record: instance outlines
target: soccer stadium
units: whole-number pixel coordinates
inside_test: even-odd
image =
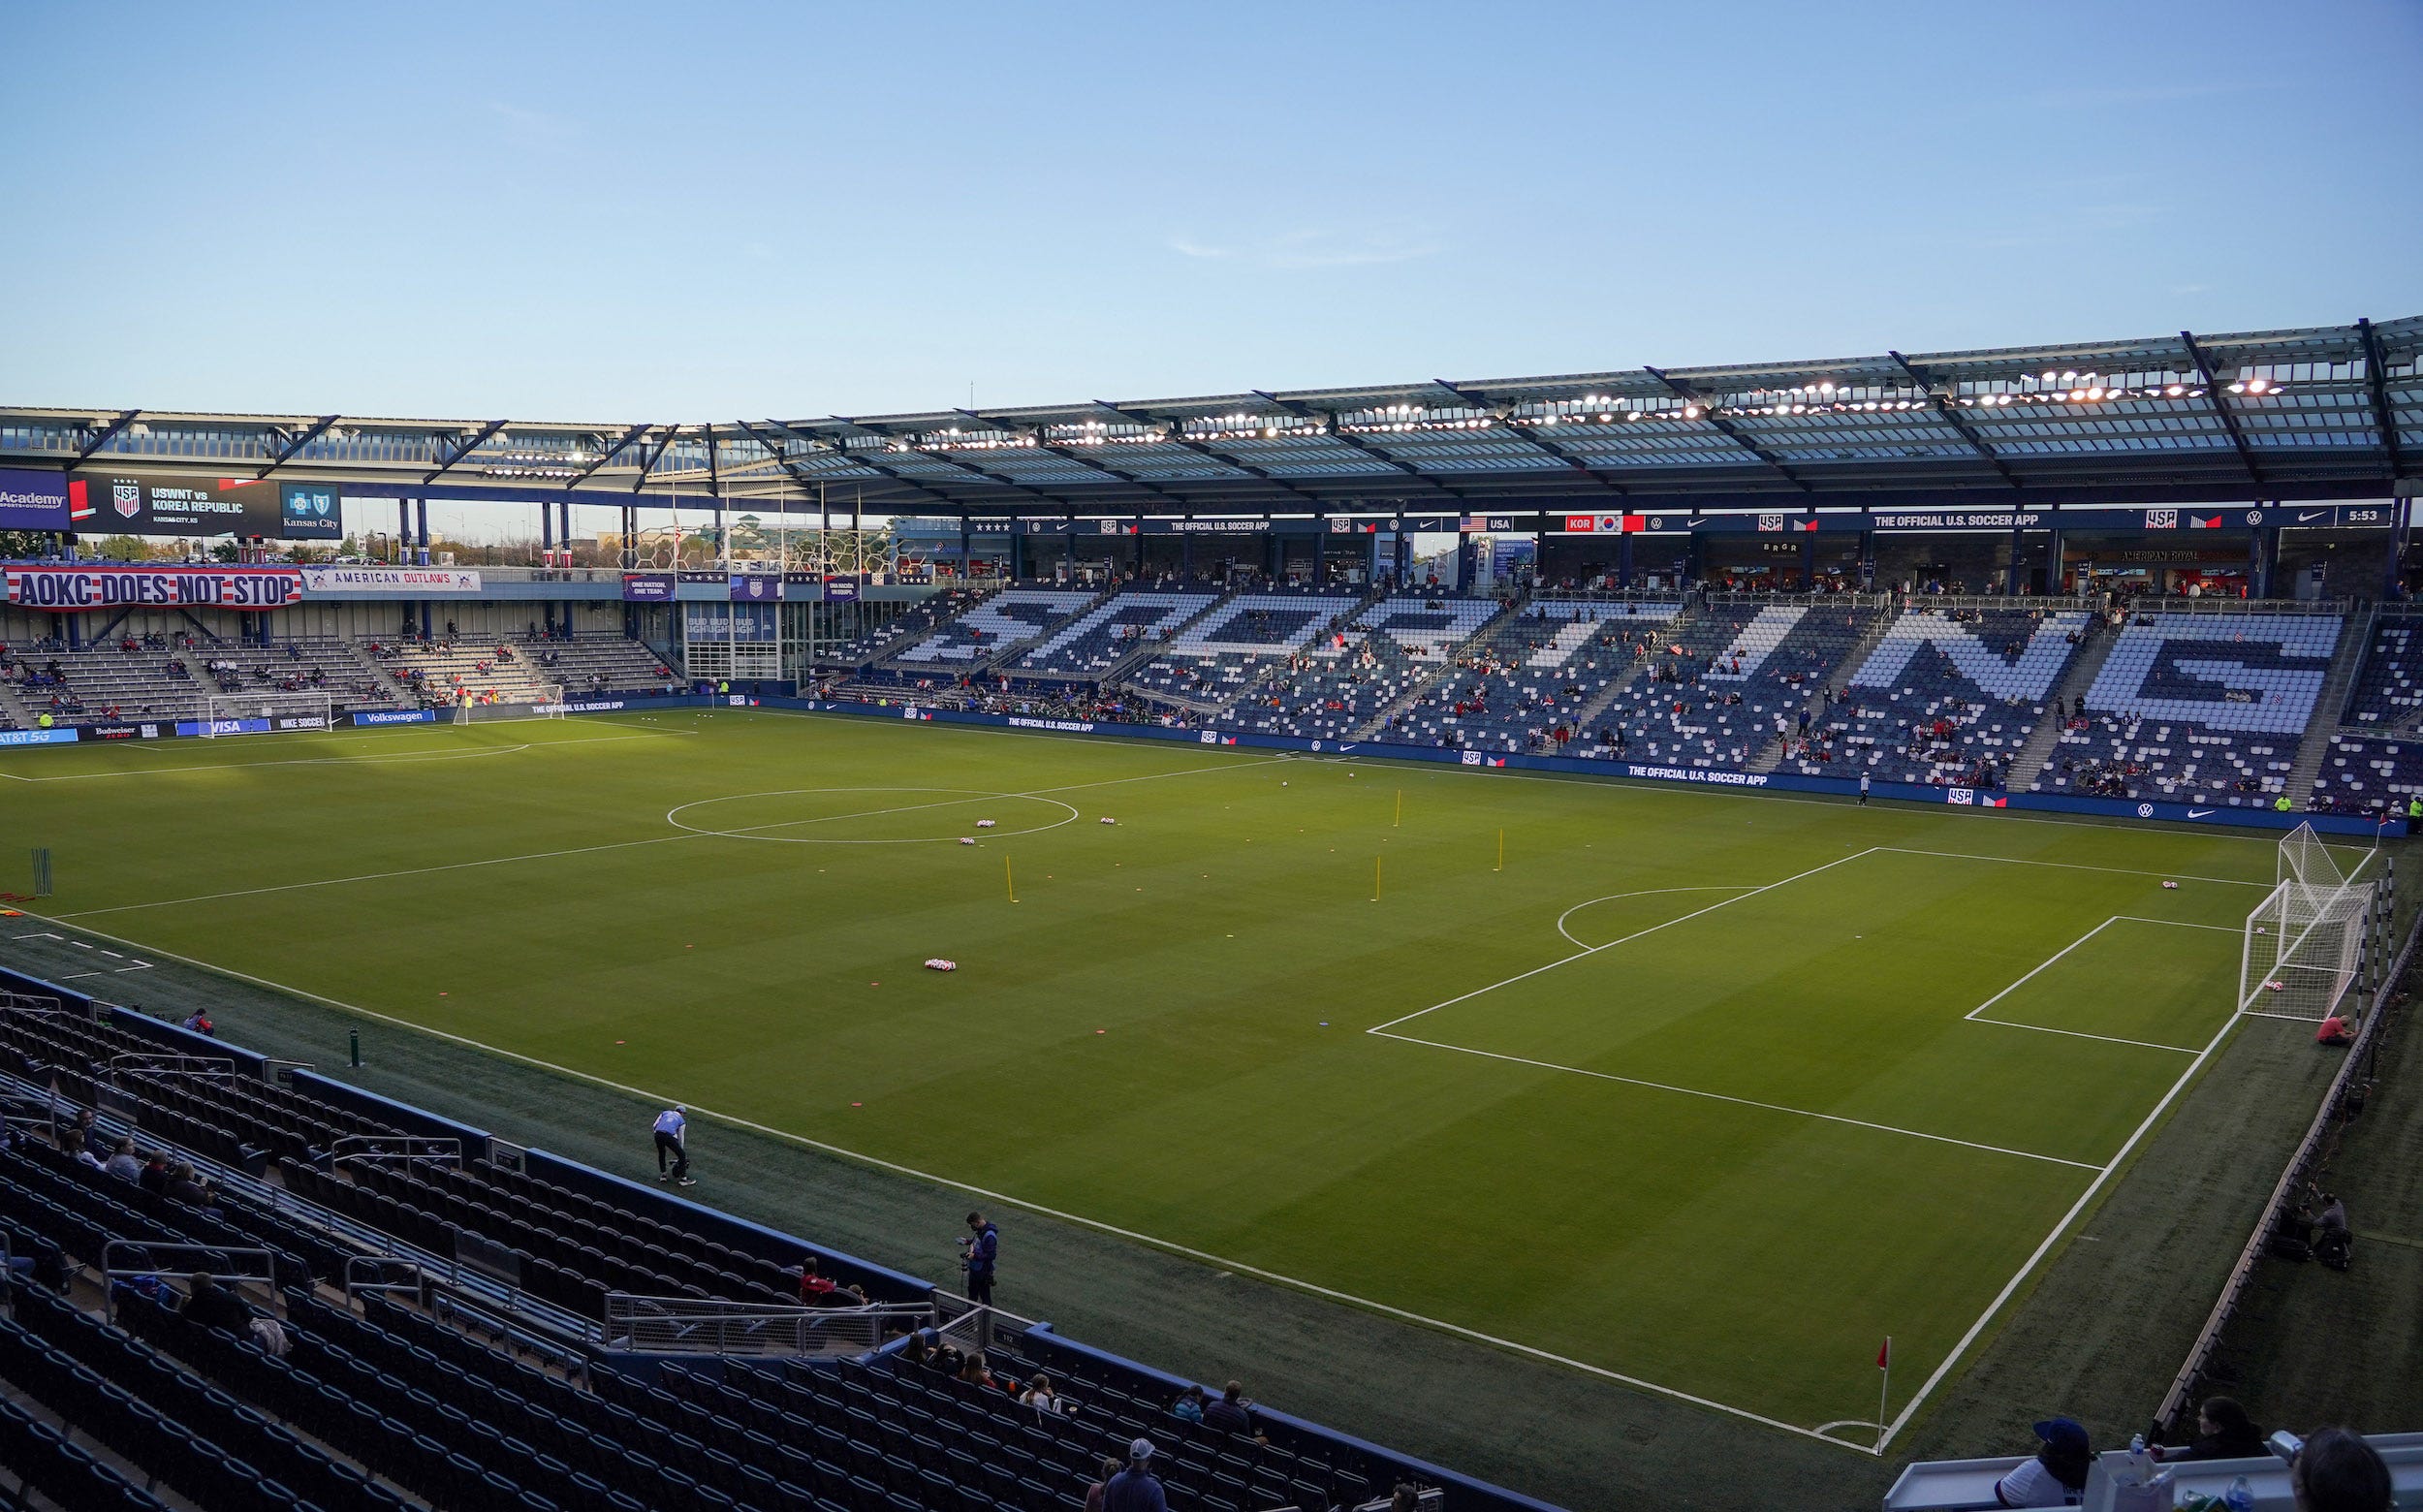
[[[1865,331],[1867,356],[1667,364],[1138,398],[949,403],[888,413],[715,420],[421,419],[301,409],[64,405],[31,351],[0,364],[0,1508],[1333,1511],[1673,1507],[2376,1508],[2423,1503],[2423,1117],[2407,1011],[2420,929],[2409,837],[2423,827],[2423,315],[2206,331],[2148,304],[2128,338],[2010,322],[2012,344],[1926,350],[1933,317]],[[561,142],[497,106],[532,155]]]

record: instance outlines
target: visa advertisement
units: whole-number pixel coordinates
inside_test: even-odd
[[[0,529],[57,531],[73,528],[69,504],[67,479],[63,473],[0,467]]]
[[[66,488],[75,528],[84,533],[180,536],[235,535],[295,540],[336,540],[343,534],[338,491],[334,486],[227,476],[185,477],[114,469],[84,469],[69,476]]]

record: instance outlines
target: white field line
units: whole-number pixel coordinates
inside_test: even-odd
[[[1599,775],[1533,773],[1421,762],[1374,751],[1361,758],[1441,774],[1483,777],[1495,780],[1581,785],[1630,793],[1655,793],[1684,798],[1753,798],[1769,803],[1836,807],[1845,806],[1848,799],[1795,798],[1777,791],[1735,787],[1715,787],[1630,778],[1616,771]],[[2131,821],[2119,815],[2104,823],[2018,813],[2005,809],[1923,805],[1907,800],[1884,800],[1899,806],[1869,812],[1925,814],[1973,820],[1992,815],[1998,824],[2027,824],[2104,830],[2158,828],[2154,833],[2180,835],[2194,833],[2216,839],[2276,846],[2277,840],[2263,835],[2246,835],[2176,828],[2184,821]],[[894,727],[929,731],[944,729],[983,735],[1161,748],[1168,742],[1143,739],[899,721]],[[884,721],[864,716],[812,710],[760,709],[745,711],[760,716],[821,720],[834,719],[881,727]],[[1294,753],[1327,760],[1330,753]]]
[[[30,782],[59,782],[131,776],[157,776],[180,772],[303,765],[348,766],[366,764],[396,764],[459,760],[513,754],[537,749],[551,749],[596,743],[663,738],[650,732],[631,735],[584,737],[451,751],[439,749],[317,757],[156,767],[18,778]]]
[[[1564,928],[1572,913],[1600,902],[1616,900],[1635,897],[1704,891],[1746,892],[1754,885],[1746,884],[1738,886],[1703,886],[1652,889],[1622,893],[1588,899],[1574,905],[1558,917],[1556,928],[1558,933],[1578,947],[1589,948]]]
[[[1768,884],[1751,886],[1737,896],[1597,946],[1585,947],[1572,954],[1495,983],[1489,984],[1365,1030],[1375,1035],[1399,1024],[1628,942],[1691,920],[1871,854],[1874,847],[1828,862]]]
[[[2147,870],[1970,853],[1937,851],[1886,845],[1872,848],[1882,851],[1935,857],[2093,871],[2128,875],[2151,876],[2259,888],[2269,891],[2277,884],[2273,882],[2205,876],[2175,872]]]
[[[2105,1184],[2231,1031],[2241,1015],[2232,1013],[2109,1161],[1946,1355],[1879,1437],[1873,1451],[1878,1458],[2037,1266],[2044,1260],[2069,1226],[2079,1218]]]
[[[2117,922],[2128,922],[2236,932],[2222,927],[2129,916],[2111,916],[2041,962],[1965,1016],[1963,1021],[2192,1055],[2198,1053],[2191,1047],[2182,1047],[2123,1037],[2071,1030],[1982,1017],[1988,1009]]]
[[[1518,1064],[1693,1097],[1697,1097],[1894,1135],[1956,1146],[1985,1152],[2094,1171],[2099,1168],[2093,1163],[2002,1147],[1789,1106],[1526,1057],[1421,1039],[1376,1029],[1366,1032],[1399,1041]]]
[[[1028,1200],[851,1150],[685,1101],[686,1111],[698,1117],[1136,1243],[1228,1271],[1456,1336],[1864,1455],[1872,1451],[1788,1422],[1480,1331]],[[680,1094],[636,1087],[263,978],[165,951],[150,951],[171,960],[391,1025],[659,1104],[684,1100]],[[142,950],[142,945],[94,930],[83,931]]]
[[[683,834],[291,883],[104,907],[44,917],[65,920],[282,892],[381,880],[644,846],[715,837],[710,832],[689,832]],[[1020,794],[1008,794],[1001,797],[1023,797],[1223,771],[1264,764],[1258,761],[1216,764]],[[867,811],[834,818],[867,817],[909,809]]]

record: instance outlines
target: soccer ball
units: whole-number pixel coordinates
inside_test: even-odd
[[[1282,780],[1282,785],[1283,789],[1284,788],[1290,785],[1286,780]]]
[[[2177,890],[2179,886],[2178,882],[2169,880],[2165,880],[2161,885],[2164,890]]]
[[[962,845],[971,846],[976,843],[975,839],[971,837],[960,837],[958,842]]]
[[[1116,823],[1115,819],[1109,816],[1104,816],[1099,821],[1100,824],[1108,826]]]

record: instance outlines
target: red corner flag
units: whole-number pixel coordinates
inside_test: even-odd
[[[1876,1363],[1879,1370],[1889,1369],[1890,1345],[1889,1336],[1879,1350]]]

